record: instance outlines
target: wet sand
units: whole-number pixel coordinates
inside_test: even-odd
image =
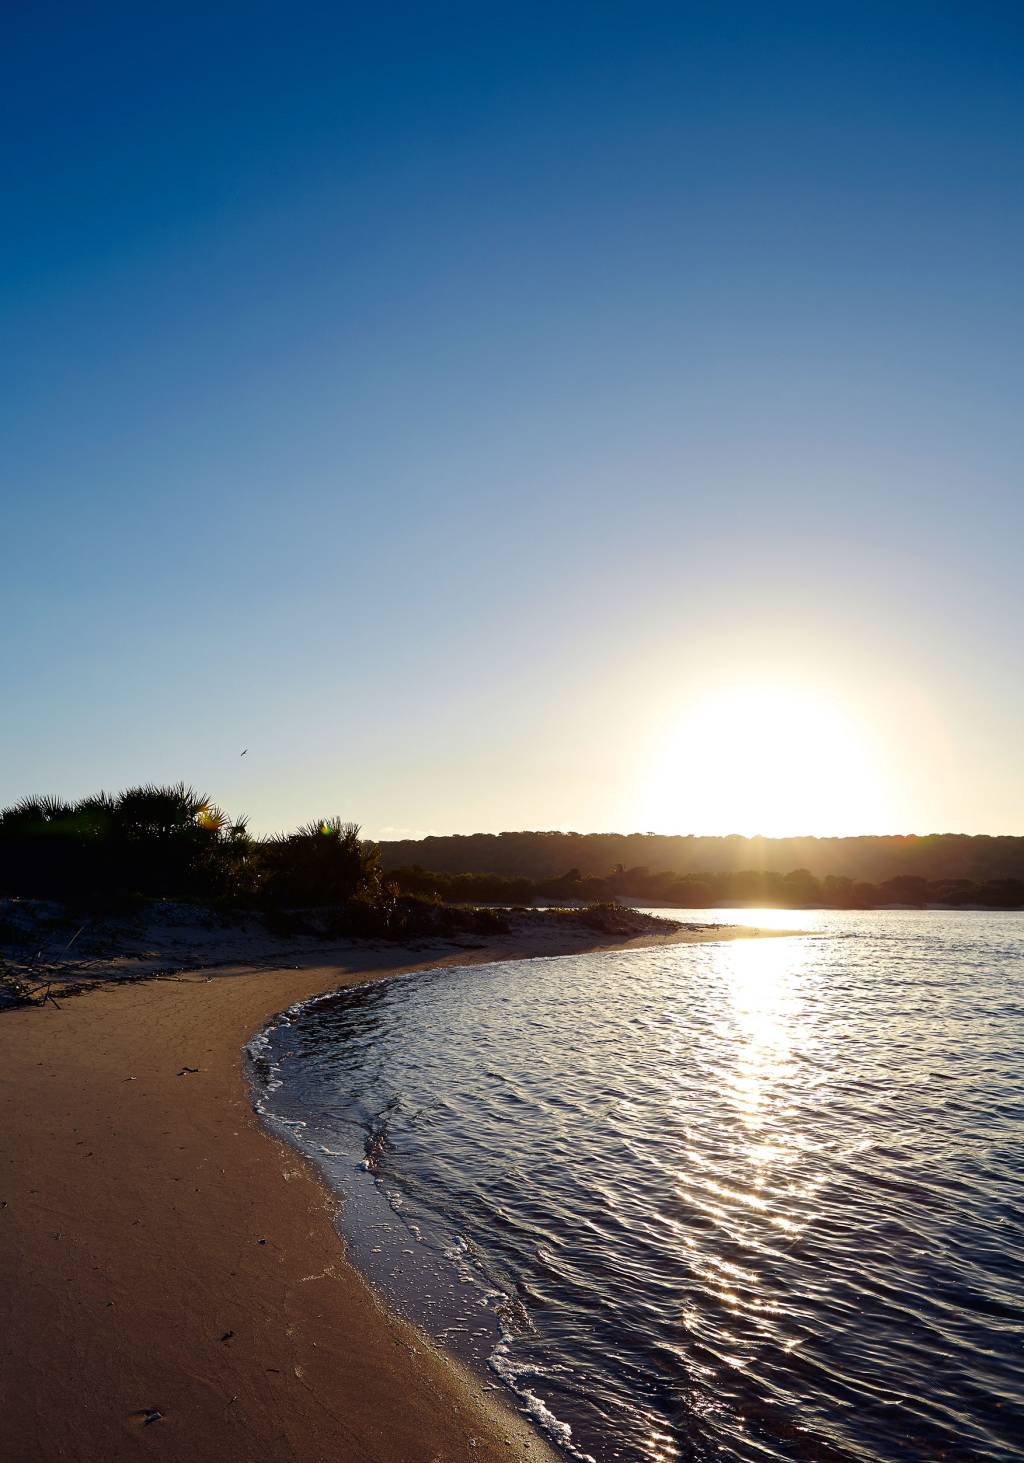
[[[335,963],[301,969],[239,970],[103,985],[54,1006],[9,1011],[0,1016],[0,1454],[19,1463],[110,1463],[152,1455],[179,1463],[445,1463],[553,1456],[545,1443],[487,1382],[472,1375],[383,1305],[347,1260],[334,1220],[338,1202],[303,1159],[263,1129],[253,1111],[243,1069],[243,1044],[276,1013],[315,993],[405,969],[754,934],[722,930],[610,941],[570,930],[533,937],[521,932],[469,952],[452,949],[427,962],[414,951],[348,948]]]

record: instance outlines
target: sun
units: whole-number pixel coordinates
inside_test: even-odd
[[[888,825],[888,802],[874,736],[849,711],[808,689],[767,684],[744,684],[722,688],[686,706],[665,730],[661,753],[656,757],[645,800],[652,830],[677,833],[762,835],[773,837],[804,835],[839,836],[876,831]]]

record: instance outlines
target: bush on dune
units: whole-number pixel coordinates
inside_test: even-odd
[[[361,839],[359,826],[334,817],[305,825],[291,835],[269,841],[261,847],[264,873],[261,891],[267,903],[278,905],[313,906],[335,905],[358,896],[374,898],[380,894],[382,882],[378,851],[375,845]]]
[[[248,836],[244,819],[232,822],[210,799],[181,783],[168,787],[138,786],[114,796],[103,793],[69,804],[53,798],[27,799],[0,811],[0,888],[9,893],[66,898],[94,898],[136,893],[152,897],[233,898],[246,891],[255,844]]]
[[[105,900],[134,895],[150,898],[213,900],[238,904],[335,903],[359,894],[377,894],[381,882],[376,847],[360,840],[358,827],[332,818],[275,839],[257,840],[249,834],[245,818],[232,819],[206,796],[183,783],[167,786],[146,785],[130,788],[116,795],[101,793],[72,804],[55,798],[28,798],[0,811],[0,893],[64,899]]]
[[[208,797],[183,782],[168,786],[140,785],[114,795],[102,793],[73,802],[50,797],[28,798],[0,811],[0,894],[55,899],[93,913],[127,909],[139,900],[174,900],[261,911],[271,931],[281,935],[407,939],[499,934],[511,928],[506,912],[449,900],[492,897],[507,905],[523,898],[524,882],[468,876],[457,880],[458,890],[434,890],[432,877],[417,869],[407,883],[382,871],[379,846],[360,837],[359,825],[332,816],[311,822],[288,834],[258,840],[248,832],[245,818],[232,819]],[[626,933],[627,913],[611,904],[584,915],[584,922],[609,933]],[[585,898],[590,891],[576,871],[549,883],[562,898]]]

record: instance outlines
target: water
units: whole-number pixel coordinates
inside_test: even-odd
[[[267,1034],[257,1053],[265,1107],[346,1197],[343,1225],[356,1259],[396,1304],[470,1360],[500,1376],[570,1455],[611,1463],[663,1460],[976,1463],[1024,1458],[1024,915],[920,912],[786,915],[776,919],[816,930],[814,935],[462,968],[383,981],[299,1009]],[[725,911],[717,919],[765,919],[755,912]]]

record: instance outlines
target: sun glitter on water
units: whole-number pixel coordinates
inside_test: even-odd
[[[692,704],[668,726],[646,797],[650,828],[666,832],[761,834],[770,837],[853,834],[888,826],[891,809],[871,731],[837,704],[804,688],[750,684],[722,689]]]

